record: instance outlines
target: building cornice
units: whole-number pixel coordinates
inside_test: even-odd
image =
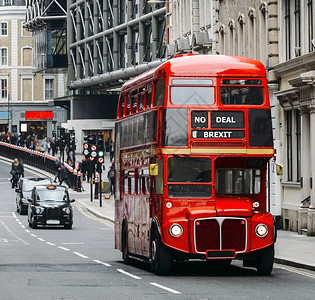
[[[274,69],[278,78],[283,77],[281,76],[286,75],[289,73],[293,73],[298,71],[298,70],[306,72],[307,71],[314,70],[315,68],[315,52],[310,52],[310,53],[297,57],[285,62],[281,63],[278,64],[274,66]]]

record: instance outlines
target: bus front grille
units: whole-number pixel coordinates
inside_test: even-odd
[[[195,234],[195,249],[197,253],[201,253],[205,254],[210,250],[219,250],[223,251],[228,250],[233,250],[237,253],[246,251],[246,219],[240,218],[228,218],[221,217],[217,218],[201,219],[195,221],[195,226],[194,230]]]

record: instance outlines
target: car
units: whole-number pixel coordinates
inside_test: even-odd
[[[48,226],[63,226],[68,229],[72,229],[73,221],[73,210],[71,204],[75,201],[74,199],[70,200],[68,191],[67,187],[59,185],[38,185],[33,188],[31,198],[29,199],[28,214],[28,220],[29,226],[34,229],[41,225],[45,227]]]
[[[52,184],[52,180],[50,178],[44,177],[33,177],[29,178],[23,177],[19,180],[17,188],[15,189],[16,193],[16,211],[20,213],[20,215],[27,214],[28,205],[29,203],[27,199],[31,197],[31,194],[34,186],[39,185],[37,184],[44,185],[48,185]]]

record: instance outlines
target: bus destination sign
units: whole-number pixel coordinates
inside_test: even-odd
[[[211,127],[214,128],[236,128],[240,129],[244,128],[244,113],[241,111],[212,111],[211,114]]]
[[[244,131],[242,130],[229,130],[231,131],[225,130],[196,130],[192,131],[192,137],[194,138],[213,139],[240,139],[244,138]]]

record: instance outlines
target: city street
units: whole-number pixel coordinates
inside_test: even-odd
[[[114,249],[114,237],[113,224],[93,215],[78,201],[73,204],[74,210],[74,223],[72,231],[61,228],[40,228],[35,230],[28,227],[27,216],[16,213],[15,200],[15,192],[11,188],[8,178],[10,167],[8,163],[0,162],[1,205],[0,214],[0,269],[1,299],[126,299],[253,299],[263,299],[267,298],[284,299],[311,299],[315,280],[315,273],[282,265],[275,264],[272,275],[266,277],[258,276],[256,270],[242,268],[240,262],[232,262],[231,266],[225,270],[213,269],[207,264],[198,262],[175,264],[169,276],[161,277],[152,273],[148,264],[137,262],[126,266],[121,259],[121,253]],[[35,175],[26,170],[26,177]],[[71,198],[77,195],[71,191]]]

